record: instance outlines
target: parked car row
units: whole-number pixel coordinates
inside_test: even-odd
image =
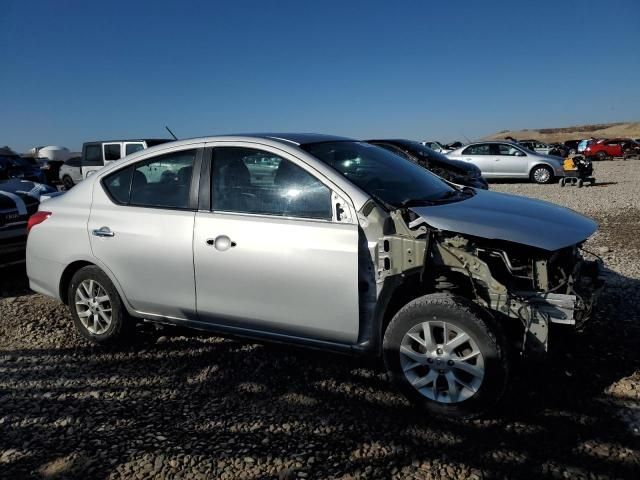
[[[21,179],[43,183],[47,182],[46,176],[39,166],[22,157],[8,147],[0,147],[0,181],[11,179]]]
[[[491,175],[530,175],[538,182],[559,173],[550,158],[511,142],[478,142],[453,150],[446,159],[424,146],[403,140],[373,140],[369,143],[342,137],[310,134],[268,134],[198,138],[157,145],[116,161],[115,157],[72,189],[42,203],[28,223],[27,268],[31,289],[67,304],[78,333],[99,345],[123,341],[137,322],[148,321],[190,327],[235,337],[278,342],[381,358],[391,378],[406,397],[429,412],[448,417],[474,417],[496,406],[506,390],[514,354],[545,355],[553,327],[566,328],[589,319],[602,283],[600,263],[582,258],[581,246],[598,228],[594,221],[568,209],[537,200],[458,185],[426,171],[430,167],[483,186],[474,161],[489,161]]]
[[[27,224],[29,217],[37,211],[41,197],[56,192],[53,187],[21,178],[13,178],[9,179],[0,179],[0,267],[24,261],[27,233]]]
[[[593,140],[588,142],[581,153],[587,157],[598,160],[609,160],[615,157],[625,157],[640,154],[640,143],[634,140],[621,138]]]

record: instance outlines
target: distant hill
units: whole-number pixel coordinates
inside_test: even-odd
[[[517,139],[535,139],[547,142],[562,142],[566,140],[588,138],[592,137],[601,138],[627,137],[632,138],[640,138],[640,122],[618,122],[618,123],[583,125],[569,127],[553,128],[528,129],[516,131],[504,130],[483,138],[488,140],[499,139],[504,139],[507,135]]]

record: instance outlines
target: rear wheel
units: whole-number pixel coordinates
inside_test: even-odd
[[[65,189],[66,190],[70,190],[74,185],[74,183],[70,176],[65,175],[62,180],[63,185]]]
[[[553,172],[551,168],[545,165],[538,165],[532,169],[530,175],[530,179],[534,182],[540,184],[545,184],[550,183],[553,179]]]
[[[68,303],[76,329],[85,338],[99,344],[113,343],[123,337],[133,325],[133,321],[129,318],[116,289],[107,275],[99,268],[95,266],[86,266],[77,271],[71,280],[68,291]]]
[[[465,299],[444,294],[432,294],[413,300],[399,311],[388,326],[383,339],[384,361],[389,375],[407,398],[420,407],[440,416],[466,418],[478,417],[497,404],[506,389],[509,365],[506,353],[506,344],[499,330],[490,326],[476,307]]]

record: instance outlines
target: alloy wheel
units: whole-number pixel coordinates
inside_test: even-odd
[[[88,279],[81,282],[78,286],[75,293],[75,309],[82,324],[91,334],[98,335],[102,334],[108,330],[112,323],[112,310],[111,299],[103,286],[93,279]]]
[[[421,394],[431,400],[446,404],[458,403],[468,399],[477,393],[483,383],[485,372],[483,355],[472,336],[456,325],[448,322],[432,320],[420,323],[411,328],[403,337],[400,348],[400,361],[402,370],[409,383]]]
[[[533,175],[534,179],[537,183],[546,183],[549,181],[550,177],[550,173],[548,169],[544,168],[538,168],[534,171]]]

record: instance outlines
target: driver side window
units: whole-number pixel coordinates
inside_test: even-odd
[[[212,210],[216,211],[330,220],[332,218],[331,191],[317,179],[300,167],[277,155],[264,151],[240,147],[222,147],[214,149],[212,175]]]
[[[515,156],[519,155],[519,153],[523,153],[520,150],[515,147],[511,145],[505,144],[499,144],[498,147],[498,155]]]

